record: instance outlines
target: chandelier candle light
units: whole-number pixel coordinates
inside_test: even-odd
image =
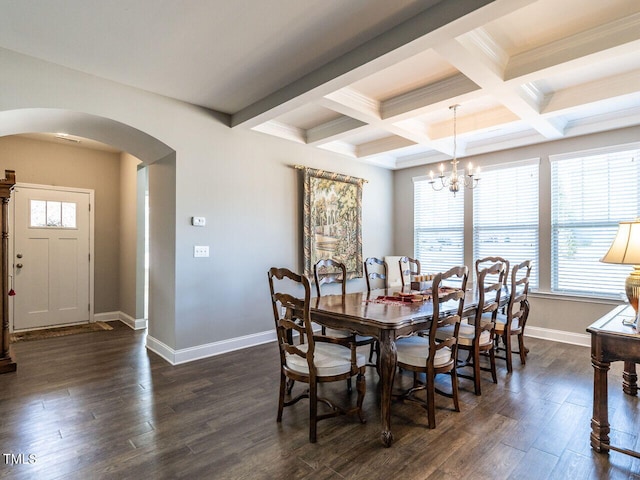
[[[434,190],[439,191],[446,188],[455,195],[459,191],[461,187],[472,189],[476,187],[480,178],[478,177],[480,170],[478,166],[474,175],[472,163],[468,164],[468,173],[465,174],[464,168],[460,174],[458,170],[457,147],[457,119],[456,114],[458,106],[460,105],[456,104],[449,107],[454,113],[453,155],[452,164],[452,170],[449,175],[445,175],[444,170],[444,164],[440,164],[440,173],[438,176],[440,182],[437,187],[433,171],[430,171],[430,180],[429,182]]]
[[[638,305],[640,297],[640,218],[633,221],[626,221],[620,222],[616,235],[608,251],[600,261],[606,263],[633,265],[633,270],[627,278],[625,282],[625,291],[630,304],[634,308],[636,315],[632,325],[636,328],[638,327]]]

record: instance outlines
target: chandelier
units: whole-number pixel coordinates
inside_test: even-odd
[[[454,128],[453,137],[453,158],[451,162],[452,166],[452,170],[450,174],[445,175],[444,170],[444,164],[440,164],[439,168],[440,172],[438,176],[439,182],[434,176],[433,171],[430,171],[430,180],[429,182],[434,190],[439,191],[446,188],[455,195],[461,188],[467,188],[472,189],[476,187],[480,179],[478,176],[480,171],[479,166],[474,173],[472,164],[469,163],[467,172],[463,169],[459,172],[458,167],[459,160],[457,158],[457,119],[456,115],[459,104],[455,104],[448,108],[453,111],[454,118],[453,119]]]

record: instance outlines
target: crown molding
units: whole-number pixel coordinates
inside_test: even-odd
[[[459,42],[468,50],[473,53],[482,55],[499,75],[502,78],[505,69],[509,62],[510,58],[508,54],[483,27],[479,27],[460,37]]]
[[[299,143],[306,143],[306,134],[304,130],[284,123],[272,120],[253,127],[252,130],[257,131]]]
[[[346,87],[329,94],[324,97],[337,103],[348,107],[364,114],[369,117],[377,119],[381,119],[380,108],[380,102],[350,87]]]

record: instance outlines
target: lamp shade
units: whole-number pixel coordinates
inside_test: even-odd
[[[640,265],[640,219],[633,221],[620,222],[618,230],[614,239],[608,251],[600,261],[606,263],[623,264]]]

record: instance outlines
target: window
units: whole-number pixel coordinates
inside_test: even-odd
[[[474,188],[473,215],[473,260],[490,256],[500,256],[506,258],[512,266],[530,259],[533,266],[530,279],[530,288],[538,288],[539,215],[539,193],[538,182],[539,159],[484,169],[478,188]]]
[[[464,188],[454,196],[449,190],[435,191],[429,183],[427,177],[414,178],[414,255],[421,263],[421,270],[425,273],[436,273],[448,270],[451,266],[464,265]]]
[[[552,266],[551,288],[553,292],[605,296],[619,298],[624,289],[624,282],[631,270],[630,266],[605,264],[598,261],[607,251],[616,233],[619,221],[636,219],[640,213],[640,192],[638,188],[640,177],[640,143],[608,149],[551,157],[552,185],[552,244],[551,248]]]
[[[34,200],[30,200],[30,226],[37,228],[76,228],[76,203],[54,201]]]

